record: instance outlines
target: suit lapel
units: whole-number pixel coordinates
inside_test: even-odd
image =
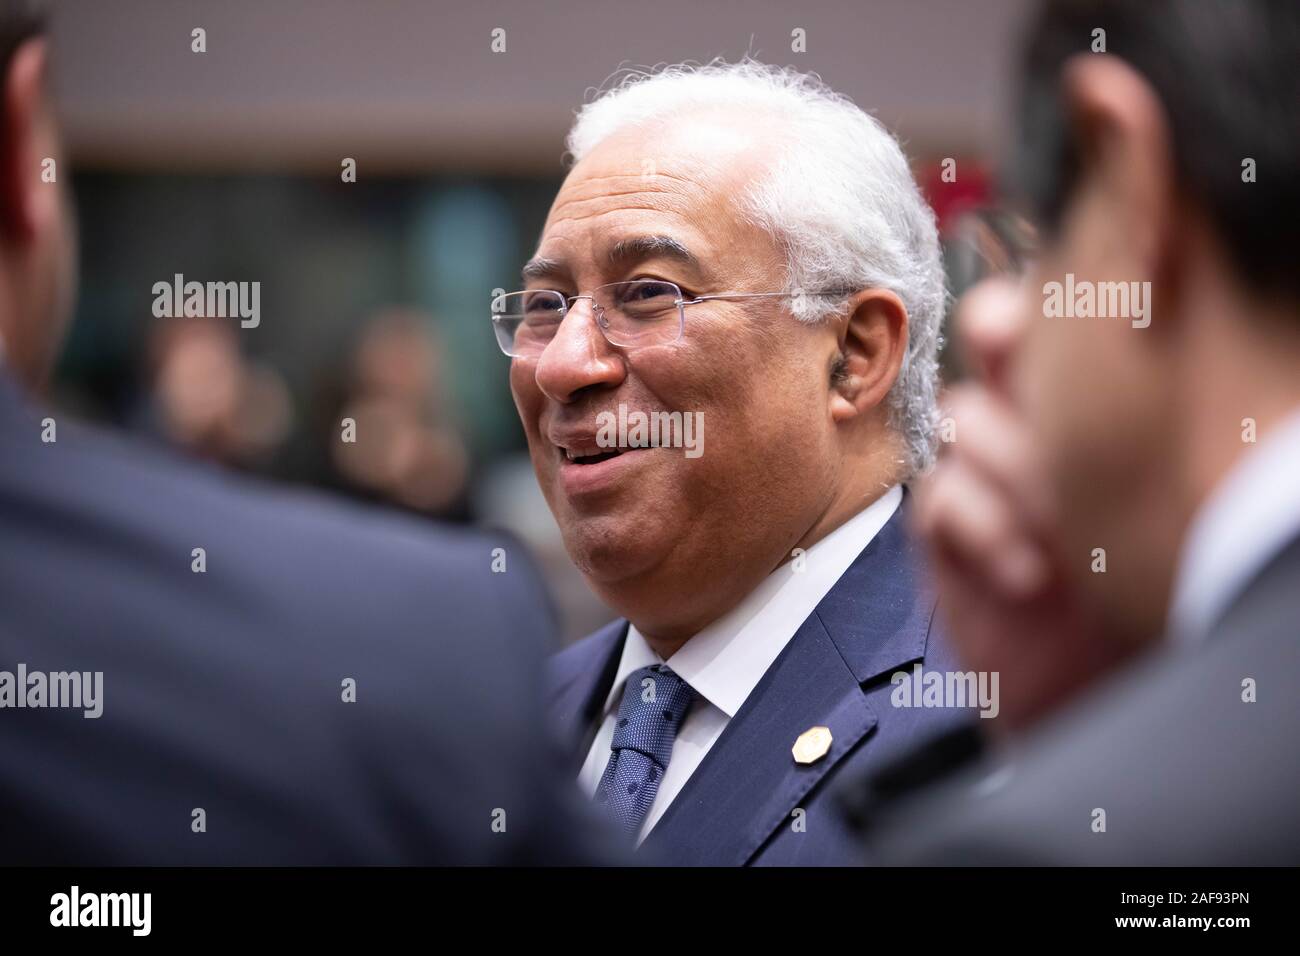
[[[627,620],[619,619],[605,626],[579,644],[549,661],[548,689],[549,709],[564,758],[577,774],[596,730],[596,718],[607,695],[616,671],[628,625]]]
[[[643,847],[679,864],[744,865],[777,827],[787,823],[800,801],[876,723],[876,716],[815,613],[806,621],[746,701],[644,842]],[[790,750],[799,734],[817,725],[829,727],[833,739],[829,753],[814,764],[797,765]]]
[[[794,635],[644,842],[643,847],[680,864],[740,865],[748,862],[779,827],[791,824],[791,813],[814,787],[876,727],[878,720],[861,685],[924,656],[935,601],[923,588],[915,555],[904,532],[905,508],[900,508]],[[797,737],[814,726],[829,727],[833,740],[827,755],[811,764],[796,764],[791,749]]]

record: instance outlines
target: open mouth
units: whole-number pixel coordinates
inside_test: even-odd
[[[568,449],[560,449],[567,461],[579,465],[590,465],[599,463],[619,456],[622,452],[616,449],[594,454],[578,454]]]

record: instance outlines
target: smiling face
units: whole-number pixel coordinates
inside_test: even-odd
[[[676,341],[631,350],[609,344],[596,324],[590,300],[577,300],[540,356],[512,360],[511,384],[541,488],[559,524],[570,555],[600,595],[649,635],[691,633],[731,607],[782,561],[829,508],[839,485],[838,455],[830,406],[830,370],[838,351],[833,324],[805,325],[792,318],[785,298],[701,302],[686,308],[684,335]],[[771,154],[774,133],[710,115],[703,123],[654,121],[616,134],[597,146],[570,172],[549,214],[525,287],[583,295],[606,283],[638,279],[662,279],[679,285],[686,299],[718,293],[780,291],[786,279],[785,262],[774,238],[745,219],[735,200],[765,171],[756,156]],[[588,462],[572,460],[608,450],[597,446],[598,414],[617,411],[621,403],[629,411],[703,413],[704,454],[689,459],[680,448],[640,448]]]

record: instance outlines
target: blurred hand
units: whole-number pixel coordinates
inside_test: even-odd
[[[955,423],[955,440],[941,446],[939,463],[917,490],[917,518],[922,539],[928,544],[949,635],[966,668],[999,673],[1000,714],[992,722],[997,731],[1013,731],[1035,721],[1107,666],[1105,646],[1070,585],[1059,556],[1055,507],[1049,483],[1029,429],[1013,405],[1007,385],[1008,369],[1018,340],[1023,307],[1017,287],[1011,280],[995,279],[976,285],[961,301],[957,315],[957,334],[978,382],[957,387],[949,393],[948,411]]]

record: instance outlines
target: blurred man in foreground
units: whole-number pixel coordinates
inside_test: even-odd
[[[895,140],[871,117],[812,77],[747,61],[635,75],[583,108],[568,140],[575,164],[552,206],[535,257],[524,267],[525,290],[496,297],[493,318],[540,484],[574,561],[603,600],[626,616],[558,655],[552,667],[552,702],[579,781],[632,841],[677,863],[825,864],[850,860],[855,849],[825,793],[838,772],[872,765],[899,746],[973,716],[974,710],[894,706],[890,674],[907,666],[944,669],[944,645],[931,626],[934,606],[904,527],[904,481],[932,457],[937,337],[945,293],[934,222]]]
[[[1300,862],[1300,390],[1300,280],[1293,243],[1300,206],[1300,146],[1294,112],[1299,98],[1300,8],[1293,3],[1111,2],[1047,3],[1027,36],[1019,162],[1011,182],[1028,192],[1046,243],[1025,284],[981,286],[962,304],[962,332],[984,380],[954,397],[957,439],[934,473],[918,510],[940,574],[943,603],[966,664],[1002,673],[1000,726],[1007,745],[957,778],[923,791],[906,789],[907,763],[858,794],[852,805],[873,828],[872,860],[916,863],[1293,864]],[[888,798],[902,792],[920,801],[887,815]],[[1060,293],[1073,288],[1072,310],[1061,311]],[[925,753],[908,762],[924,777]],[[1107,52],[1093,52],[1101,29]]]
[[[346,864],[567,862],[592,858],[550,765],[534,714],[547,627],[544,596],[519,549],[505,548],[506,573],[492,573],[494,549],[507,543],[445,532],[262,488],[83,430],[30,403],[56,353],[73,295],[75,242],[54,115],[46,86],[48,52],[41,21],[24,13],[33,5],[0,0],[0,626],[0,864]],[[45,158],[59,159],[57,182],[42,180]]]

